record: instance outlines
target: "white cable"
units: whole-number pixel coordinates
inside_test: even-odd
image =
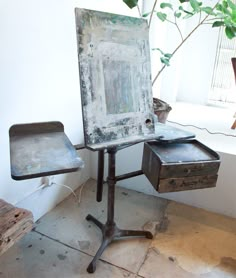
[[[78,200],[79,205],[81,201],[82,193],[83,189],[87,182],[87,181],[83,183],[80,187],[79,195]]]
[[[78,198],[73,189],[70,187],[66,185],[57,183],[56,182],[52,182],[50,186],[52,185],[56,185],[64,187],[70,190],[75,197],[77,201]]]

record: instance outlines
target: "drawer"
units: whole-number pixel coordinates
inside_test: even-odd
[[[217,176],[220,164],[220,158],[218,154],[203,144],[196,140],[186,141],[187,142],[172,143],[148,142],[144,144],[142,167],[143,172],[157,191],[161,193],[168,192],[172,192],[212,187],[216,186]]]

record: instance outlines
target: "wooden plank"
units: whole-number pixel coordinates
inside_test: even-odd
[[[20,208],[15,207],[1,199],[0,200],[0,255],[2,254],[8,249],[16,242],[20,239],[26,234],[33,229],[33,216],[31,212],[27,210]]]

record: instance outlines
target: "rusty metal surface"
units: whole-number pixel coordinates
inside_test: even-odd
[[[101,245],[87,269],[88,273],[94,273],[96,269],[97,262],[101,256],[104,251],[111,242],[120,238],[135,237],[145,237],[152,240],[153,236],[150,231],[140,230],[127,230],[119,229],[116,224],[114,219],[115,207],[115,196],[116,174],[116,153],[118,150],[117,148],[107,149],[108,155],[108,176],[107,180],[108,184],[107,205],[107,220],[105,224],[102,223],[97,219],[91,215],[87,215],[86,220],[91,221],[101,230],[103,236]]]
[[[154,142],[145,143],[143,155],[142,170],[156,190],[159,192],[170,192],[203,188],[212,187],[216,185],[217,175],[220,164],[220,159],[218,154],[212,150],[196,140],[189,141],[178,143],[166,144]]]
[[[59,122],[48,122],[44,123],[37,123],[17,125],[12,126],[9,131],[10,139],[11,174],[13,179],[19,180],[51,175],[75,171],[79,169],[83,164],[82,160],[79,157],[75,149],[68,138],[65,134],[63,125]]]
[[[208,188],[215,187],[216,185],[218,175],[209,175],[205,176],[195,176],[180,178],[173,178],[161,179],[159,180],[158,191],[160,193],[174,192],[181,191]]]

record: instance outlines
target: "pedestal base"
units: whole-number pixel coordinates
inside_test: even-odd
[[[96,263],[97,261],[100,257],[107,246],[115,239],[121,238],[124,237],[130,237],[143,236],[149,239],[152,239],[153,237],[152,233],[148,231],[130,230],[126,230],[120,229],[116,226],[115,222],[111,223],[107,222],[106,224],[103,224],[94,217],[91,214],[87,215],[86,220],[91,221],[101,229],[103,236],[102,244],[101,245],[93,259],[86,270],[90,273],[94,273],[96,269]]]

